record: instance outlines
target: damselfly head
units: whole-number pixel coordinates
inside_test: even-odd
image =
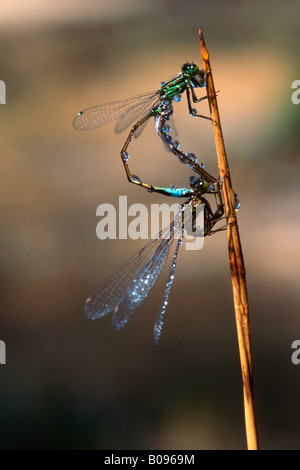
[[[181,70],[182,68],[182,73],[184,77],[190,80],[190,84],[194,87],[204,87],[206,84],[204,71],[198,67],[195,63],[191,62],[192,63],[186,63],[182,65]]]
[[[199,67],[193,62],[189,62],[191,63],[186,63],[182,65],[181,69],[184,76],[189,77],[190,77],[198,73],[199,71]]]
[[[199,69],[198,65],[192,62],[191,63],[187,63],[183,64],[181,68],[183,76],[191,80],[193,86],[196,87],[201,87],[205,86],[204,71],[201,69]]]

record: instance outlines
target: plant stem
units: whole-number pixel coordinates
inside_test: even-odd
[[[235,194],[232,188],[229,168],[225,148],[219,114],[211,67],[210,68],[209,55],[204,40],[202,30],[199,28],[199,33],[200,51],[203,69],[206,74],[206,85],[214,138],[215,142],[220,178],[223,183],[222,190],[224,198],[225,212],[227,219],[228,246],[235,314],[243,385],[244,405],[245,421],[247,444],[249,450],[258,450],[258,439],[255,412],[253,386],[253,375],[250,336],[250,326],[249,311],[246,278],[246,274],[235,208]]]

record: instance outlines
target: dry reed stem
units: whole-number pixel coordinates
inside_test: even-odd
[[[258,439],[255,412],[253,388],[253,377],[250,338],[250,323],[246,279],[246,275],[235,209],[235,195],[231,184],[231,180],[222,132],[217,102],[212,73],[209,60],[209,55],[206,47],[201,28],[199,31],[200,51],[203,69],[206,74],[206,83],[208,99],[219,168],[220,178],[223,182],[222,189],[228,226],[227,225],[229,258],[231,274],[235,314],[239,349],[243,384],[244,405],[245,421],[247,444],[249,450],[258,450]]]

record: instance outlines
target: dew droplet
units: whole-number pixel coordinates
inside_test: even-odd
[[[186,153],[186,157],[190,158],[188,159],[190,160],[194,163],[197,163],[197,158],[194,153]]]
[[[175,95],[173,99],[174,99],[175,102],[180,102],[182,99],[182,95],[180,94],[176,94],[178,95]]]

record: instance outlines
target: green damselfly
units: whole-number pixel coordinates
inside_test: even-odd
[[[180,73],[174,78],[166,83],[162,81],[161,86],[158,90],[138,95],[128,99],[103,104],[91,107],[79,112],[74,119],[73,124],[74,128],[78,130],[90,130],[100,127],[118,119],[115,129],[117,133],[121,132],[130,126],[132,126],[121,152],[121,157],[129,182],[136,184],[150,191],[162,192],[161,190],[150,184],[142,182],[140,179],[131,174],[128,162],[129,155],[127,151],[133,136],[138,137],[151,117],[155,118],[156,131],[167,147],[181,162],[187,164],[195,172],[211,182],[216,182],[216,180],[203,170],[202,165],[199,165],[195,156],[189,153],[183,153],[179,148],[179,143],[168,139],[169,127],[166,123],[170,118],[173,112],[172,102],[181,101],[183,93],[186,93],[188,109],[190,115],[196,117],[211,119],[200,114],[192,106],[192,102],[197,103],[207,98],[207,96],[197,98],[195,91],[196,88],[202,88],[206,86],[206,76],[203,71],[194,62],[189,62],[182,65]]]

